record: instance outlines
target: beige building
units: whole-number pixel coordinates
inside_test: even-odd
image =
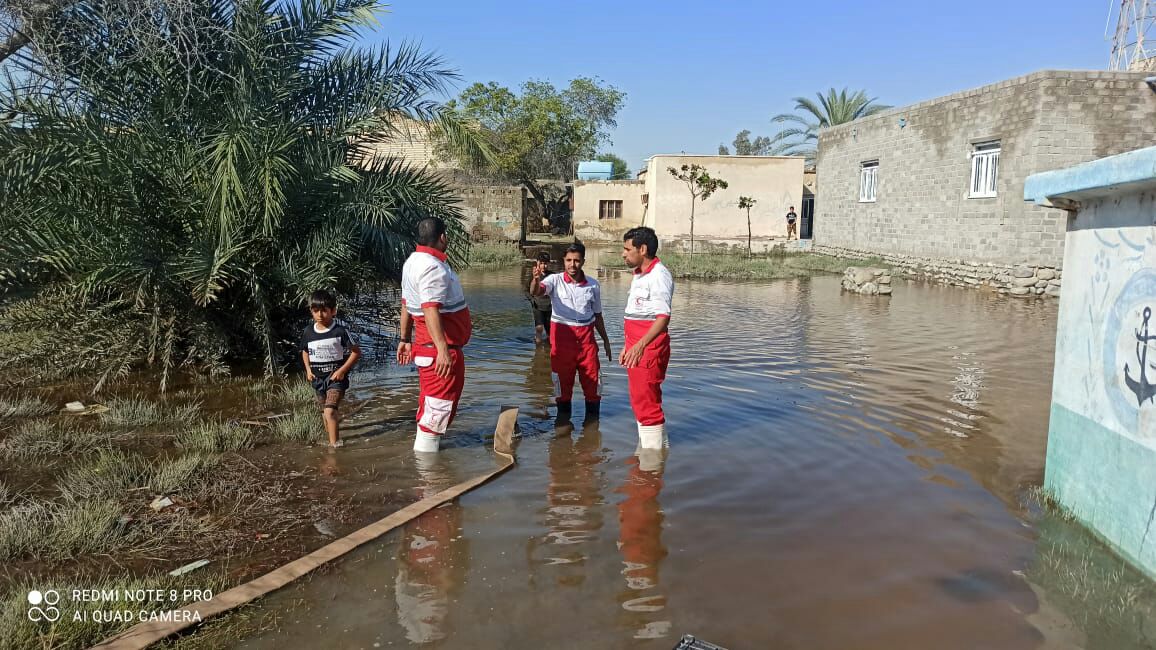
[[[786,236],[785,215],[792,205],[799,211],[801,207],[804,176],[804,159],[800,157],[663,155],[651,157],[643,176],[648,197],[647,213],[643,223],[654,228],[667,245],[690,246],[690,192],[686,184],[671,175],[667,168],[696,164],[704,167],[711,176],[727,181],[728,188],[715,193],[705,201],[699,200],[695,207],[695,238],[708,243],[704,248],[722,245],[745,247],[748,229],[746,211],[738,208],[739,198],[746,195],[757,201],[750,212],[751,230],[756,251],[769,247],[771,238]]]
[[[799,157],[693,155],[653,155],[637,181],[588,181],[574,184],[575,234],[580,238],[593,241],[618,240],[629,227],[644,225],[654,228],[664,246],[688,248],[690,240],[690,192],[686,184],[670,174],[667,168],[696,164],[704,167],[711,176],[727,181],[728,187],[695,204],[695,230],[696,250],[724,247],[746,248],[748,228],[746,211],[738,209],[739,197],[748,196],[757,200],[750,212],[753,249],[757,252],[764,251],[786,236],[785,216],[792,205],[802,215],[804,184],[804,159]]]
[[[642,223],[646,207],[644,201],[645,186],[643,180],[613,180],[607,181],[595,180],[591,181],[574,181],[573,186],[573,219],[575,236],[584,241],[619,241],[627,230]]]

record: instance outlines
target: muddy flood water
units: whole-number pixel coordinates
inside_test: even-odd
[[[515,270],[462,276],[477,326],[469,348],[465,406],[436,465],[416,468],[410,451],[417,375],[393,365],[355,375],[358,397],[376,396],[351,431],[362,435],[336,454],[307,451],[356,490],[421,494],[467,479],[498,464],[486,441],[502,404],[520,406],[518,466],[493,482],[352,553],[332,567],[258,603],[258,611],[276,614],[276,627],[236,643],[254,649],[428,647],[447,648],[673,648],[684,633],[735,649],[948,648],[1151,648],[1156,634],[1146,584],[1079,528],[1040,507],[1030,496],[1043,477],[1057,302],[1015,301],[978,292],[897,281],[892,299],[841,295],[837,276],[766,282],[677,282],[672,325],[673,357],[664,390],[671,449],[659,471],[642,471],[634,454],[637,436],[622,368],[607,366],[601,422],[586,423],[578,401],[570,425],[555,426],[547,352],[534,349],[522,274]],[[603,305],[617,357],[629,276],[603,271]]]

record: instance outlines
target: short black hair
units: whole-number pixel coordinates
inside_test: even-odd
[[[580,242],[575,242],[566,247],[565,253],[569,253],[574,252],[578,253],[583,260],[585,257],[586,247]]]
[[[652,257],[656,256],[658,249],[658,239],[655,231],[651,228],[643,226],[639,226],[630,229],[624,234],[623,241],[630,241],[635,248],[638,248],[645,244],[648,249],[648,255]]]
[[[551,254],[547,251],[540,251],[536,257],[537,261],[542,262],[549,263],[551,260]]]
[[[432,246],[437,243],[440,237],[446,233],[446,224],[440,217],[426,217],[419,221],[417,225],[417,244],[424,246]]]
[[[333,294],[325,290],[318,290],[311,293],[309,305],[311,310],[328,309],[336,309],[336,299]]]

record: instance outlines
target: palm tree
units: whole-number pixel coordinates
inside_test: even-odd
[[[40,377],[94,376],[97,386],[145,366],[156,368],[162,390],[180,366],[223,374],[233,360],[260,359],[267,373],[276,373],[291,356],[308,294],[321,287],[351,298],[372,282],[397,277],[415,238],[415,223],[425,215],[443,216],[459,236],[461,213],[450,188],[440,179],[396,159],[373,159],[372,147],[412,120],[430,125],[467,155],[488,155],[475,132],[434,99],[456,75],[439,60],[409,45],[368,50],[355,47],[357,31],[376,22],[379,3],[365,0],[79,0],[30,37],[33,44],[4,63],[17,69],[0,90],[0,286],[8,298],[0,313],[0,362]]]
[[[773,116],[772,121],[780,123],[789,123],[797,125],[783,130],[771,140],[776,145],[785,146],[789,155],[804,155],[809,163],[813,162],[817,151],[818,133],[821,128],[842,124],[890,109],[889,105],[876,104],[877,98],[867,98],[865,91],[860,90],[849,95],[846,88],[838,92],[831,87],[826,94],[816,93],[818,103],[804,97],[795,97],[795,110],[805,112],[804,116],[790,113]]]

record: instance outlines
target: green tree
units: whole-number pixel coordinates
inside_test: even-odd
[[[668,172],[677,179],[684,182],[687,186],[692,198],[690,216],[690,253],[694,252],[695,203],[698,200],[706,201],[715,191],[728,188],[728,184],[725,180],[711,176],[704,167],[696,164],[688,165],[684,164],[680,168],[668,167]]]
[[[846,88],[840,91],[830,88],[826,94],[816,93],[817,102],[804,97],[794,97],[795,109],[804,115],[786,113],[773,116],[772,121],[779,123],[786,123],[795,125],[782,131],[770,141],[775,146],[782,146],[789,155],[804,155],[809,162],[814,160],[817,151],[818,133],[821,128],[842,124],[890,109],[890,105],[876,104],[877,98],[868,98],[864,90],[859,90],[849,95]]]
[[[625,160],[612,153],[604,153],[597,156],[594,160],[612,163],[612,179],[628,179],[632,176],[628,165]]]
[[[625,94],[612,86],[603,84],[598,80],[584,77],[572,80],[567,88],[560,90],[546,81],[529,81],[523,84],[519,95],[493,82],[486,84],[476,83],[467,88],[449,105],[463,118],[480,125],[495,153],[492,158],[462,161],[467,167],[491,177],[519,183],[527,189],[544,215],[548,213],[547,196],[538,179],[573,180],[579,161],[592,159],[601,144],[608,142],[609,130],[616,126],[616,116],[625,101]]]
[[[178,367],[223,374],[233,359],[261,359],[267,373],[276,373],[290,356],[310,291],[329,287],[350,298],[378,279],[396,277],[414,242],[416,220],[426,215],[442,215],[459,236],[461,212],[445,182],[398,160],[372,158],[372,146],[394,134],[402,117],[431,125],[466,157],[487,155],[480,138],[434,98],[455,75],[437,58],[410,47],[357,48],[357,31],[375,23],[381,5],[373,0],[182,0],[179,7],[164,0],[146,0],[159,11],[129,29],[118,28],[139,18],[139,0],[80,1],[27,34],[32,44],[5,63],[16,72],[0,90],[0,148],[0,287],[8,297],[0,316],[0,363],[34,377],[95,376],[96,387],[146,365],[157,370],[162,391]]]
[[[718,155],[725,156],[730,154],[730,152],[726,145],[720,143],[718,150]]]
[[[751,242],[752,236],[752,232],[750,216],[750,210],[757,202],[757,200],[753,198],[745,196],[740,196],[738,207],[741,211],[745,208],[748,226],[748,257],[752,256],[753,252]]]
[[[744,129],[737,134],[732,144],[735,155],[763,156],[770,155],[775,155],[779,153],[772,144],[771,139],[765,136],[757,136],[754,141],[750,140],[751,131]]]

